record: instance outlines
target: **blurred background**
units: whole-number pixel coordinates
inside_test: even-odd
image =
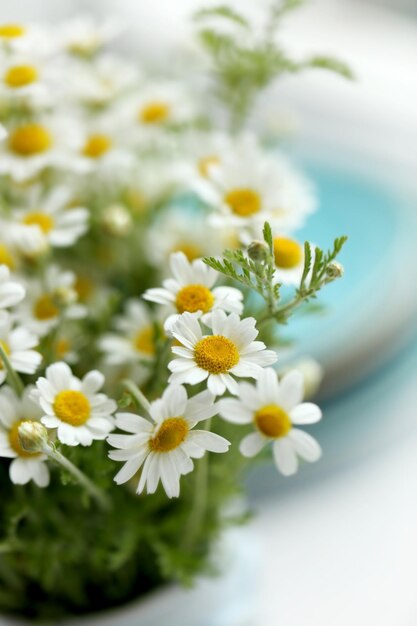
[[[335,54],[349,63],[357,76],[353,84],[319,71],[283,80],[267,93],[257,109],[254,123],[270,126],[272,134],[283,121],[297,130],[284,147],[316,182],[321,207],[302,233],[325,248],[335,235],[346,233],[350,239],[342,258],[346,272],[344,279],[329,288],[324,297],[326,312],[304,321],[301,317],[290,329],[301,338],[296,358],[315,357],[323,367],[324,377],[318,396],[325,420],[312,430],[324,448],[323,460],[315,466],[302,469],[296,477],[282,480],[273,468],[259,468],[248,480],[253,503],[261,513],[255,522],[262,550],[259,580],[261,599],[258,610],[258,626],[416,626],[417,614],[417,408],[417,0],[313,0],[288,18],[281,33],[286,46],[298,54],[315,51]],[[81,12],[128,21],[130,25],[119,45],[158,66],[171,59],[173,73],[187,69],[170,54],[174,48],[186,49],[190,30],[188,15],[203,4],[200,0],[160,0],[155,4],[140,0],[20,0],[16,2],[1,1],[0,19],[59,19]],[[254,10],[254,0],[236,0],[236,4]]]

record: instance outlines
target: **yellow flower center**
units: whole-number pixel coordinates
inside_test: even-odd
[[[20,37],[24,35],[26,31],[25,27],[18,24],[4,24],[0,26],[0,38],[12,39]]]
[[[176,306],[179,313],[189,312],[193,313],[199,311],[206,313],[212,308],[214,302],[214,298],[210,290],[203,285],[197,284],[184,287],[178,292],[176,299]]]
[[[299,243],[291,239],[278,237],[274,239],[274,252],[275,262],[278,268],[289,269],[296,267],[301,263],[303,255],[303,250]]]
[[[256,411],[254,418],[255,424],[261,433],[270,438],[277,438],[284,437],[290,431],[292,426],[290,418],[284,409],[277,405],[267,405]]]
[[[21,457],[26,458],[39,456],[40,452],[32,452],[25,450],[22,446],[20,442],[19,435],[19,428],[21,424],[27,422],[31,423],[31,420],[24,419],[20,419],[14,423],[10,430],[8,434],[10,446],[14,452],[15,452]]]
[[[223,199],[226,203],[235,214],[241,217],[246,217],[258,213],[261,209],[261,197],[257,192],[249,188],[238,188],[228,192]]]
[[[52,137],[48,130],[40,124],[30,123],[16,128],[11,134],[9,140],[9,148],[18,155],[24,157],[28,157],[45,152],[51,148],[53,142]]]
[[[49,320],[54,318],[59,315],[59,309],[50,294],[42,294],[35,303],[33,309],[33,313],[36,319],[43,321]]]
[[[9,68],[4,77],[4,81],[9,87],[14,88],[18,88],[26,86],[38,80],[39,76],[38,70],[35,66],[27,65],[17,65]]]
[[[6,265],[10,269],[14,269],[15,265],[14,259],[13,258],[9,250],[6,245],[2,244],[0,244],[0,265]]]
[[[11,355],[10,354],[10,349],[7,343],[2,340],[0,340],[0,345],[7,356]],[[4,367],[3,361],[0,358],[0,369],[1,371]]]
[[[135,347],[138,351],[148,355],[152,356],[156,353],[155,342],[155,335],[154,326],[150,325],[140,330],[135,336],[133,342]]]
[[[162,101],[153,101],[155,102],[150,102],[142,108],[139,112],[139,121],[146,124],[158,124],[166,122],[169,117],[170,113],[170,108],[168,104]]]
[[[80,426],[86,423],[90,416],[91,412],[91,408],[89,400],[82,392],[73,390],[65,390],[58,393],[54,400],[53,407],[55,414],[60,420],[73,426]]]
[[[206,178],[209,176],[210,168],[220,163],[220,158],[214,155],[212,155],[200,159],[198,163],[198,170],[201,175]]]
[[[65,338],[62,338],[58,339],[55,345],[55,352],[57,359],[62,358],[70,351],[71,345],[69,340]]]
[[[87,157],[94,159],[98,159],[110,150],[112,146],[112,141],[107,135],[103,134],[92,134],[87,140],[82,150],[82,154]]]
[[[176,448],[183,443],[189,431],[189,427],[187,421],[182,417],[173,417],[165,420],[160,427],[156,435],[150,440],[149,445],[150,449],[154,452],[168,452]]]
[[[171,250],[171,252],[179,252],[177,251],[183,252],[189,261],[192,261],[203,256],[201,248],[194,244],[186,242],[180,243]]]
[[[214,335],[201,339],[196,345],[194,351],[194,357],[197,364],[200,368],[204,369],[212,374],[226,373],[239,362],[239,353],[236,345],[229,339],[221,335]]]
[[[37,225],[44,234],[48,234],[54,226],[54,221],[52,217],[47,214],[36,211],[32,211],[24,216],[23,223],[27,225]]]

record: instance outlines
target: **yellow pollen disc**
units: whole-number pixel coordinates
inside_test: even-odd
[[[52,144],[52,137],[48,130],[39,124],[31,123],[16,128],[11,134],[9,138],[9,147],[11,151],[22,157],[28,157],[45,152],[51,148]]]
[[[4,24],[0,26],[0,38],[12,39],[20,37],[24,35],[26,31],[25,27],[18,24]]]
[[[171,252],[179,252],[177,251],[183,252],[189,261],[192,261],[203,256],[201,248],[194,244],[186,242],[179,244],[173,248]]]
[[[9,68],[4,77],[4,81],[9,87],[14,88],[18,88],[26,86],[38,80],[39,76],[38,70],[35,66],[25,65],[17,65]]]
[[[35,317],[39,320],[44,321],[52,319],[59,315],[59,309],[52,298],[50,294],[44,294],[38,298],[33,308],[33,313]]]
[[[274,256],[277,267],[285,269],[291,269],[296,267],[301,263],[303,255],[303,250],[299,243],[291,239],[278,237],[274,239]]]
[[[290,431],[292,426],[290,418],[284,409],[277,405],[266,405],[260,409],[255,413],[254,420],[257,427],[261,433],[268,437],[275,438],[284,437]]]
[[[155,452],[168,452],[178,447],[185,439],[189,430],[188,422],[183,417],[173,417],[165,420],[160,427],[156,435],[150,440],[149,445],[150,449]]]
[[[229,191],[225,196],[224,200],[226,203],[235,214],[241,217],[246,217],[258,213],[261,209],[261,197],[257,192],[249,188],[240,188]]]
[[[58,393],[53,404],[53,407],[55,414],[60,420],[73,426],[80,426],[86,423],[90,416],[91,412],[90,402],[82,392],[73,390],[66,390]]]
[[[21,444],[19,438],[18,430],[21,424],[27,422],[32,423],[32,420],[21,419],[14,423],[10,430],[8,434],[10,446],[19,456],[24,458],[33,457],[39,456],[40,452],[30,452],[24,449]]]
[[[98,159],[106,153],[111,149],[112,145],[111,139],[107,135],[101,134],[92,134],[87,140],[82,150],[82,154],[87,157],[94,159]]]
[[[210,170],[211,167],[220,164],[220,160],[218,156],[212,155],[213,156],[208,156],[201,159],[198,163],[198,168],[199,172],[203,177],[207,178],[209,174]]]
[[[170,108],[168,104],[162,101],[155,101],[149,103],[142,108],[139,112],[138,118],[142,123],[149,124],[158,124],[166,122],[169,117],[170,113]]]
[[[47,214],[40,212],[35,211],[27,214],[26,215],[23,220],[23,223],[27,225],[35,225],[39,227],[44,234],[48,234],[54,226],[54,222],[52,217]]]
[[[148,355],[152,356],[156,353],[155,340],[155,336],[154,327],[150,325],[142,329],[135,335],[133,343],[135,347],[138,351]]]
[[[193,313],[199,311],[206,313],[211,310],[214,302],[214,298],[210,290],[203,285],[197,284],[184,287],[177,293],[176,302],[177,311],[180,313],[188,312]]]
[[[0,345],[3,349],[4,353],[5,351],[6,356],[9,356],[10,354],[10,349],[7,343],[2,340],[0,340]],[[3,362],[0,358],[0,369],[1,371],[4,367]]]
[[[214,335],[201,339],[196,345],[194,351],[194,357],[196,362],[199,367],[213,374],[226,373],[239,362],[239,353],[235,344],[229,339],[221,335]]]
[[[15,265],[14,259],[13,258],[10,252],[7,247],[3,244],[0,244],[0,265],[6,265],[10,269],[14,269]]]
[[[71,345],[68,339],[64,338],[59,338],[55,345],[55,353],[58,359],[63,357],[70,351]]]

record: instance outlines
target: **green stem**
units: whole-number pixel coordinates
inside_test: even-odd
[[[110,509],[110,502],[105,493],[101,490],[80,470],[70,461],[57,450],[53,447],[48,445],[44,447],[43,451],[50,459],[54,461],[70,473],[77,481],[89,494],[105,512]]]
[[[129,379],[124,379],[122,384],[135,400],[137,404],[145,410],[149,415],[150,413],[151,406],[148,400],[135,383]]]
[[[199,462],[195,475],[194,490],[192,507],[185,527],[182,545],[185,550],[190,550],[193,546],[198,535],[206,512],[208,491],[209,465],[209,452],[206,452],[203,458]],[[206,421],[206,429],[210,432],[211,424],[211,419]]]
[[[16,392],[18,396],[22,396],[24,389],[24,385],[20,377],[14,369],[3,346],[0,341],[0,358],[2,361],[7,373],[7,377],[9,384],[13,387]]]

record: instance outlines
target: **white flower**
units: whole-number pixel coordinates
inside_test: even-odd
[[[12,102],[24,100],[24,104],[37,107],[51,105],[63,92],[63,84],[62,77],[65,71],[61,61],[46,59],[32,53],[9,56],[0,75],[0,93],[3,99],[8,99]]]
[[[275,265],[274,283],[280,283],[286,285],[292,285],[299,286],[303,274],[305,257],[304,246],[294,239],[282,236],[273,238],[274,255]],[[309,243],[312,260],[310,270],[307,277],[311,276],[311,271],[314,261],[315,249],[313,245]]]
[[[68,247],[75,243],[88,229],[89,212],[85,207],[68,207],[73,195],[72,191],[67,186],[55,187],[44,197],[39,187],[34,188],[27,198],[27,207],[23,210],[16,209],[13,216],[17,222],[11,228],[11,236],[14,243],[22,252],[29,251],[43,250],[49,244],[54,247]]]
[[[155,333],[154,324],[148,310],[140,300],[132,299],[127,302],[125,314],[116,318],[116,327],[121,334],[111,333],[104,335],[100,341],[100,347],[105,354],[105,362],[110,365],[117,365],[135,362],[139,360],[152,361],[156,354]]]
[[[196,188],[204,200],[213,207],[214,211],[211,220],[216,224],[252,229],[258,231],[267,220],[274,227],[286,232],[301,226],[307,214],[311,213],[315,207],[315,201],[310,185],[289,163],[284,157],[276,154],[266,154],[252,142],[248,141],[239,146],[238,150],[226,154],[216,167],[209,169],[206,180],[201,182]]]
[[[296,473],[298,466],[298,456],[309,462],[317,461],[321,455],[320,446],[312,436],[293,426],[312,424],[319,421],[322,415],[319,407],[311,403],[302,403],[303,391],[303,375],[296,370],[290,371],[279,383],[275,370],[268,368],[259,376],[256,386],[246,383],[239,384],[239,399],[229,398],[220,401],[220,414],[226,420],[236,424],[253,424],[255,431],[242,439],[239,449],[244,456],[253,457],[266,445],[272,441],[275,462],[280,472],[287,476]]]
[[[215,227],[207,222],[206,216],[196,211],[194,206],[192,211],[172,211],[164,213],[161,218],[156,220],[148,232],[147,239],[147,256],[150,262],[157,267],[166,266],[172,253],[180,251],[184,253],[188,260],[192,261],[205,256],[219,257],[226,248],[235,248],[238,242],[235,231],[231,229]]]
[[[24,327],[20,326],[13,328],[12,318],[5,312],[1,312],[0,319],[0,344],[3,350],[6,354],[12,366],[16,372],[28,374],[33,374],[39,366],[42,360],[41,354],[33,349],[38,345],[38,337],[32,334]],[[3,363],[0,358],[0,385],[6,378],[6,370]]]
[[[143,296],[146,299],[166,306],[171,314],[166,320],[165,325],[166,330],[170,332],[173,325],[183,312],[196,313],[201,316],[203,322],[207,322],[213,311],[219,309],[227,312],[242,313],[243,307],[243,295],[241,291],[235,288],[222,286],[213,288],[219,274],[199,259],[189,262],[183,252],[177,252],[171,255],[170,264],[173,277],[163,281],[163,287],[148,289]]]
[[[10,480],[16,484],[25,484],[32,480],[40,487],[46,487],[49,483],[49,470],[45,462],[47,458],[45,454],[28,452],[21,446],[18,433],[18,429],[22,422],[38,422],[41,414],[39,407],[29,398],[31,387],[26,388],[21,399],[10,387],[3,387],[0,391],[0,456],[13,459],[9,468]]]
[[[169,385],[161,398],[152,403],[150,409],[151,421],[137,415],[126,413],[117,413],[116,418],[117,427],[131,434],[127,435],[112,434],[108,439],[108,443],[119,450],[109,452],[110,459],[127,462],[114,478],[119,485],[129,480],[143,467],[137,490],[140,494],[147,486],[147,493],[155,493],[160,480],[169,498],[178,497],[180,490],[180,476],[193,471],[193,458],[201,458],[206,451],[221,453],[227,452],[230,444],[223,437],[205,430],[195,430],[194,425],[215,415],[217,411],[213,396],[207,389],[188,400],[184,386]]]
[[[24,24],[16,22],[0,23],[0,48],[7,52],[42,55],[49,54],[56,49],[55,37],[50,29],[42,28],[38,25],[30,24]]]
[[[43,411],[41,422],[48,428],[57,429],[57,437],[64,444],[71,446],[81,445],[90,446],[94,440],[103,440],[114,427],[114,419],[112,415],[117,407],[115,402],[102,393],[98,393],[104,383],[104,376],[96,370],[90,372],[81,380],[74,376],[69,366],[62,361],[49,366],[46,370],[46,377],[39,378],[36,383],[37,389],[33,390],[31,396],[41,407]]]
[[[4,309],[16,305],[24,299],[26,291],[24,287],[18,283],[10,279],[10,269],[5,265],[0,265],[0,309]]]
[[[50,116],[35,121],[23,122],[9,127],[7,140],[0,144],[0,174],[8,175],[15,181],[19,183],[31,179],[48,167],[71,172],[82,173],[87,171],[87,166],[80,152],[82,146],[79,126],[72,117],[54,117]]]
[[[78,295],[76,289],[76,275],[70,271],[63,271],[55,265],[48,266],[43,279],[34,279],[27,284],[27,296],[22,304],[15,313],[25,326],[38,335],[43,336],[49,333],[51,329],[57,326],[62,319],[79,319],[85,316],[87,312],[85,306],[77,303]]]
[[[94,55],[98,52],[109,42],[116,38],[122,30],[122,24],[113,18],[104,20],[100,23],[91,16],[81,16],[66,22],[61,31],[60,36],[63,48],[73,54],[84,57],[88,57]]]
[[[242,320],[234,313],[227,316],[222,310],[215,310],[211,316],[210,323],[212,335],[204,335],[199,322],[195,315],[190,313],[184,313],[173,326],[172,333],[182,346],[172,346],[173,353],[179,357],[171,361],[168,366],[172,373],[169,382],[182,384],[186,383],[194,385],[207,379],[208,389],[215,395],[222,395],[227,388],[232,394],[238,394],[238,385],[232,376],[257,378],[264,367],[272,364],[278,359],[274,351],[265,349],[265,343],[258,341],[254,341],[258,334],[255,318],[246,318]]]

